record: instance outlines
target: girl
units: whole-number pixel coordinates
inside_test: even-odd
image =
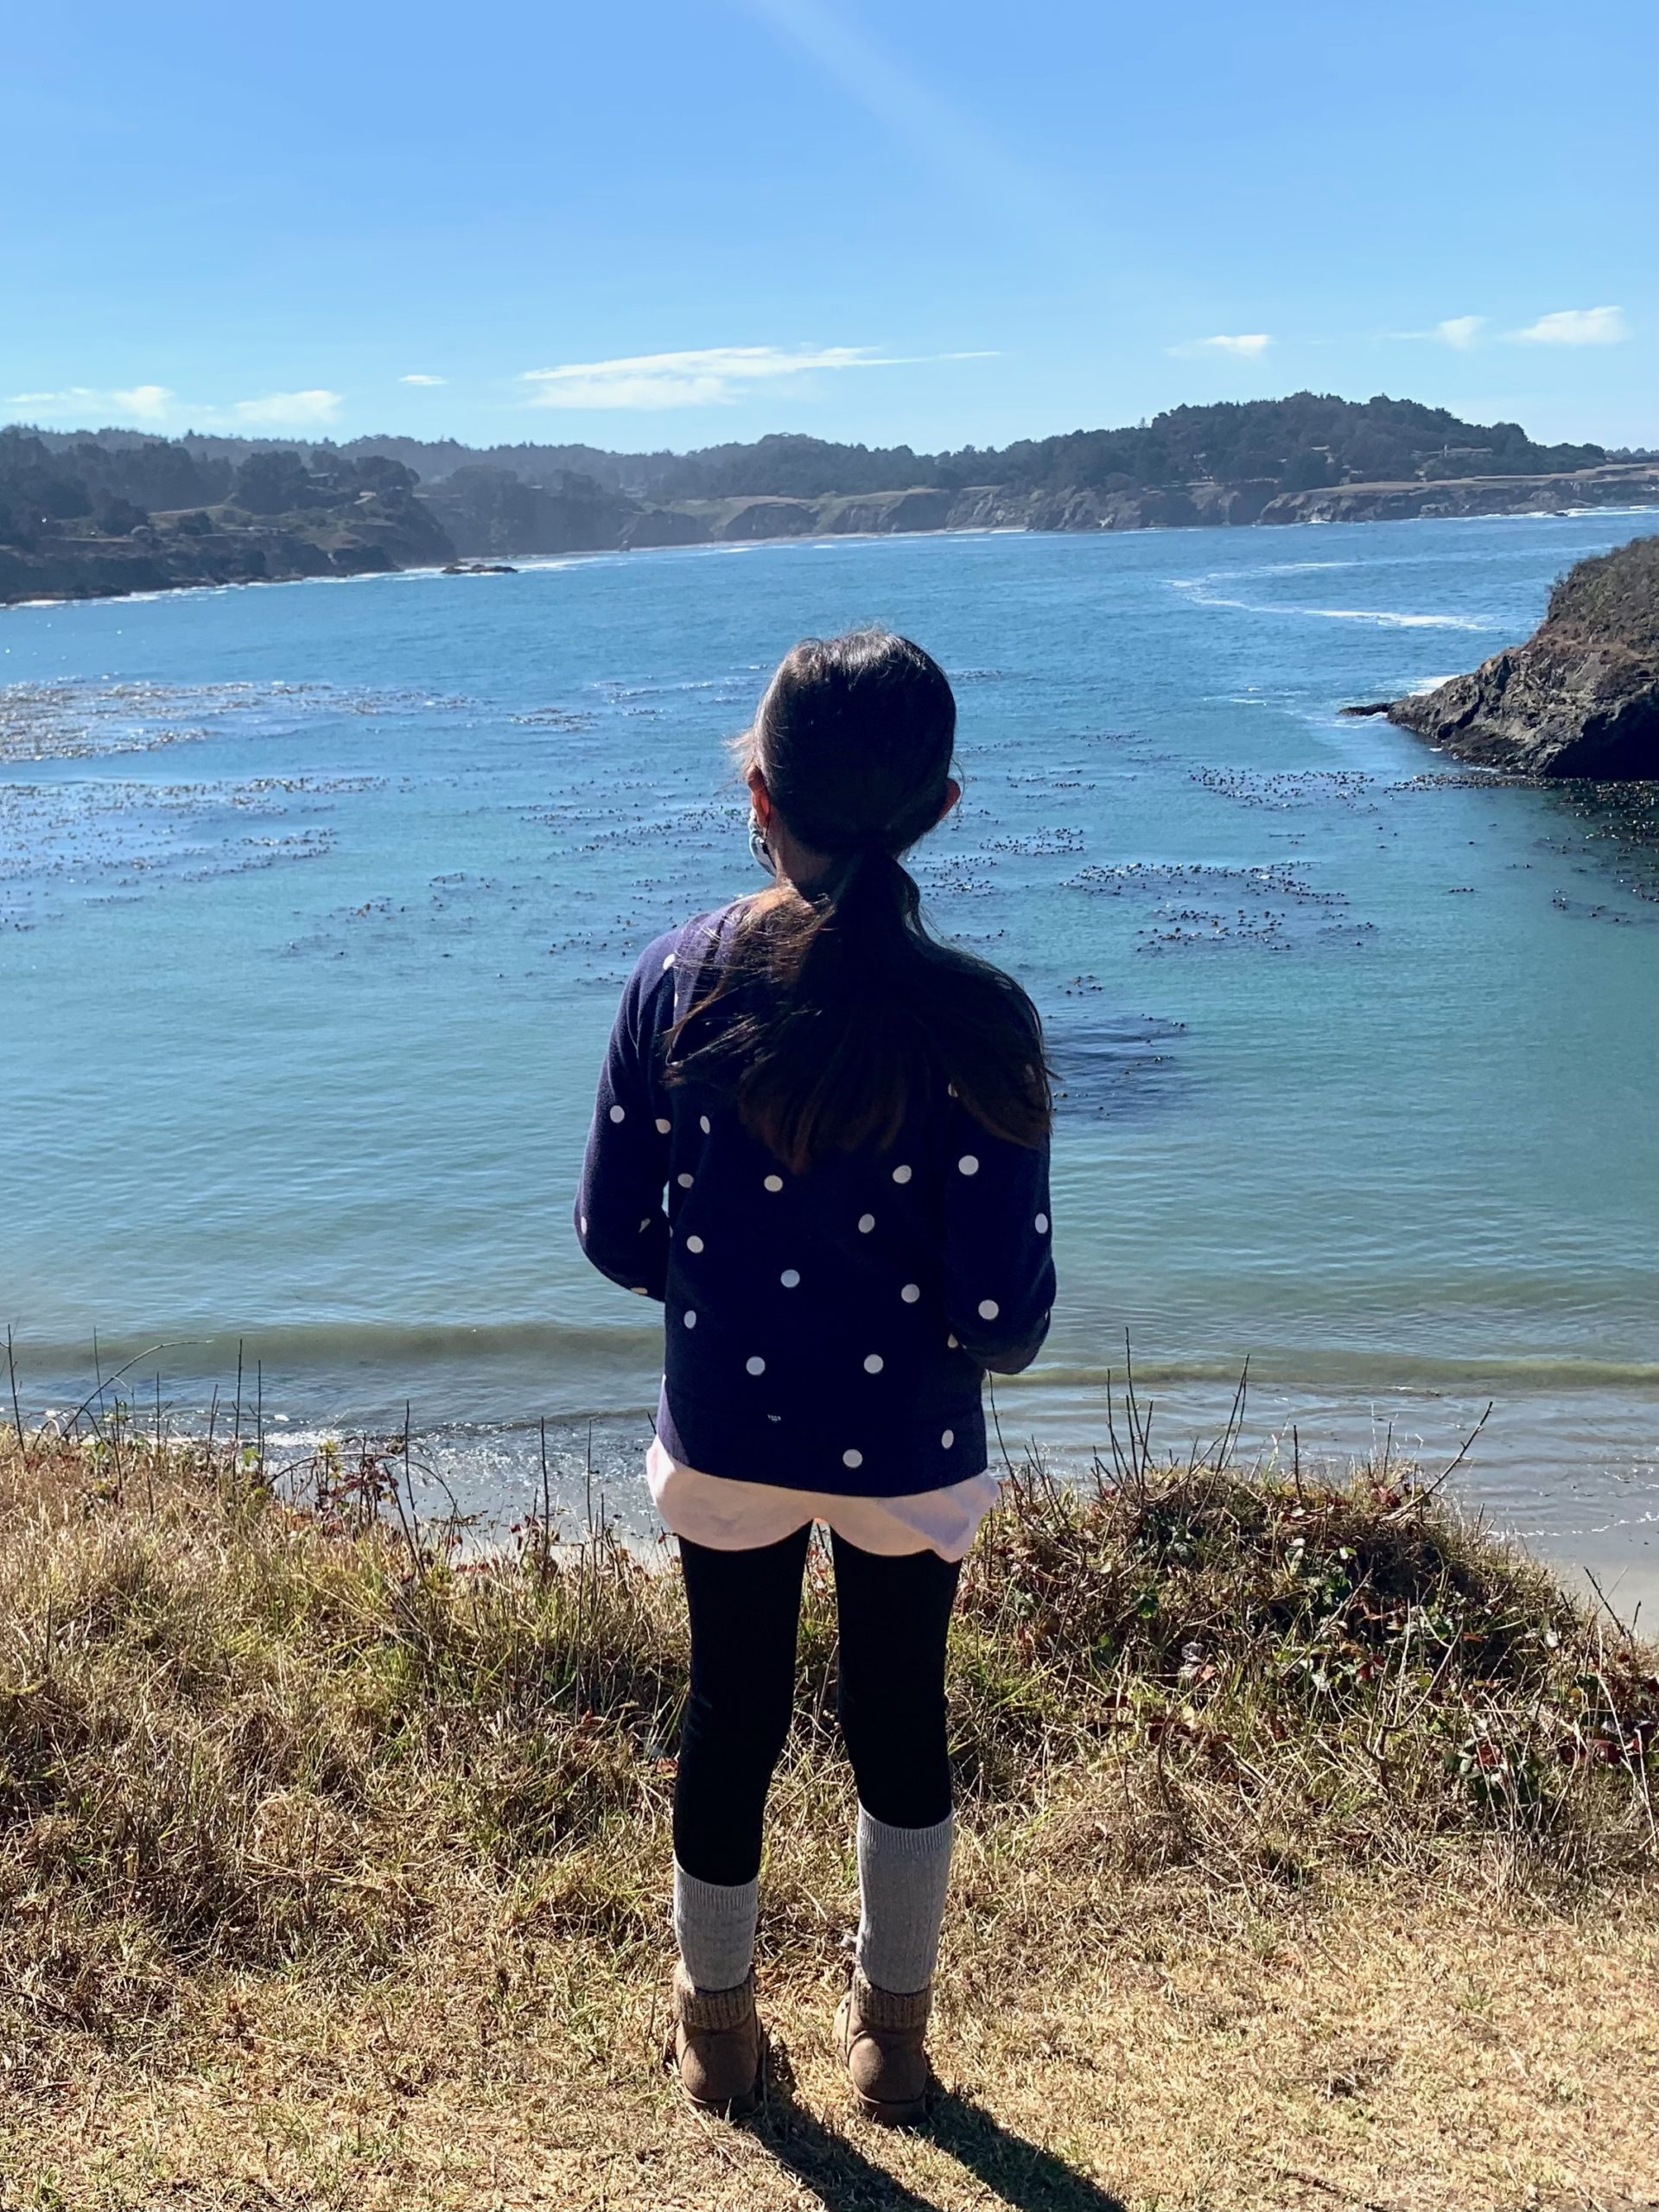
[[[752,1969],[766,1796],[790,1723],[802,1575],[812,1522],[830,1529],[839,1622],[837,1713],[857,1784],[861,1915],[851,1980],[834,2029],[861,2109],[887,2122],[918,2117],[928,2078],[924,2044],[953,1835],[944,1681],[947,1628],[962,1560],[998,1486],[987,1469],[982,1376],[1025,1369],[1045,1339],[1053,1294],[1047,1176],[1050,1097],[1039,1020],[1026,993],[997,969],[930,938],[901,855],[954,806],[955,699],[938,664],[903,637],[872,630],[799,644],[783,659],[740,747],[752,804],[751,844],[774,887],[674,930],[648,947],[625,991],[604,1069],[575,1214],[583,1252],[613,1281],[666,1305],[666,1370],[647,1474],[658,1512],[680,1542],[692,1652],[674,1802],[675,2025],[669,2054],[695,2104],[736,2113],[754,2103],[762,2054]]]

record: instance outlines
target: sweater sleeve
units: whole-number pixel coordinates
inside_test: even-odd
[[[603,1066],[574,1211],[577,1237],[585,1255],[599,1270],[624,1288],[661,1300],[665,1294],[670,1229],[664,1203],[669,1168],[671,1122],[658,1064],[659,1021],[672,1004],[671,958],[674,938],[670,935],[648,946],[624,990]]]
[[[993,1135],[954,1103],[949,1116],[943,1192],[944,1305],[951,1332],[969,1354],[984,1368],[1001,1373],[1020,1373],[1034,1360],[1046,1336],[1055,1291],[1050,1217],[1048,1144],[1027,1147]]]

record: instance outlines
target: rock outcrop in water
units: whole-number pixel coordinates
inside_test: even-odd
[[[1388,717],[1464,760],[1549,777],[1624,780],[1659,779],[1659,534],[1578,563],[1553,590],[1545,620],[1531,639],[1429,692],[1394,702]]]

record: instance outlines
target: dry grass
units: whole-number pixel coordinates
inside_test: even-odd
[[[1655,1658],[1389,1469],[1338,1485],[1154,1465],[1139,1437],[1091,1495],[1065,1491],[1028,1466],[971,1559],[956,1632],[952,1718],[963,1813],[935,2047],[943,2089],[929,2132],[897,2140],[849,2119],[823,2038],[854,1899],[850,1786],[827,1728],[834,1643],[823,1568],[815,1556],[804,1629],[801,1721],[776,1790],[763,1912],[762,1988],[779,2053],[768,2110],[741,2130],[695,2120],[654,2063],[669,1958],[663,1890],[684,1635],[679,1587],[601,1534],[567,1549],[535,1525],[509,1558],[465,1565],[444,1535],[411,1528],[387,1456],[311,1463],[303,1510],[278,1497],[255,1452],[150,1444],[107,1422],[102,1437],[0,1439],[0,2204],[48,2207],[825,2207],[1491,2208],[1645,2199],[1652,2190]]]

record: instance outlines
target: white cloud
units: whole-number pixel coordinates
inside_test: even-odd
[[[157,423],[169,411],[175,395],[168,388],[151,384],[119,391],[87,387],[70,387],[54,391],[31,391],[8,395],[4,404],[30,408],[41,416],[79,416],[91,428],[94,413],[107,421],[111,415],[147,424]]]
[[[1174,354],[1190,354],[1207,351],[1217,351],[1241,359],[1255,359],[1261,357],[1272,341],[1267,334],[1219,334],[1196,340],[1169,349]]]
[[[441,386],[447,383],[447,379],[441,376],[419,372],[407,374],[399,378],[398,382],[407,385],[423,387]]]
[[[170,390],[159,385],[149,384],[112,392],[111,397],[121,410],[147,422],[157,420],[167,413],[175,396]]]
[[[273,392],[262,397],[236,402],[230,411],[238,421],[247,425],[272,429],[303,429],[332,423],[337,418],[344,396],[324,388],[286,392]]]
[[[863,347],[810,347],[742,346],[708,348],[566,365],[524,372],[521,380],[531,388],[530,404],[547,408],[653,410],[722,404],[735,398],[743,385],[813,372],[895,365],[893,359]]]
[[[1471,315],[1446,319],[1437,324],[1432,334],[1455,350],[1468,350],[1475,345],[1486,325],[1486,317]]]
[[[1621,342],[1630,335],[1621,307],[1604,306],[1588,309],[1557,311],[1542,315],[1531,325],[1507,334],[1516,342],[1565,346],[1608,345]]]

